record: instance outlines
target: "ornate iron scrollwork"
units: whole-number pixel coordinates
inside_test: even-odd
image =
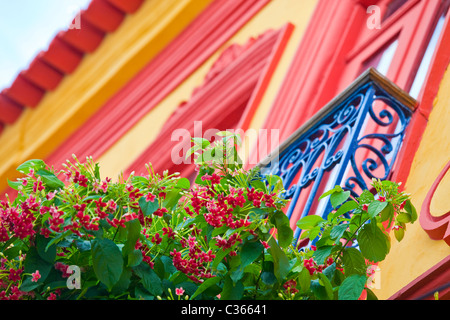
[[[286,190],[284,197],[292,200],[286,214],[290,219],[297,206],[302,206],[301,217],[311,214],[321,215],[325,218],[332,208],[328,200],[320,206],[317,199],[324,190],[340,185],[356,196],[363,190],[367,189],[368,183],[374,178],[382,180],[387,179],[392,171],[395,160],[401,146],[402,140],[416,103],[413,99],[374,69],[369,69],[345,91],[326,106],[282,144],[282,148],[277,155],[278,163],[271,162],[271,171],[265,174],[279,175],[282,179]],[[264,168],[271,159],[267,159],[260,164]],[[297,239],[301,230],[297,229],[294,234]]]

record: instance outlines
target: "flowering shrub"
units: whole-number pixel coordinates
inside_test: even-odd
[[[297,299],[358,299],[364,290],[368,278],[367,265],[384,259],[389,250],[389,237],[386,230],[394,224],[396,238],[401,241],[406,223],[416,220],[416,213],[407,196],[399,191],[396,183],[373,181],[379,198],[366,191],[358,198],[351,198],[350,193],[337,186],[321,197],[329,196],[335,210],[326,217],[307,216],[297,223],[303,229],[302,238],[314,240],[314,246],[300,250],[293,245],[293,233],[283,209],[288,202],[282,196],[284,189],[280,178],[275,176],[262,177],[257,168],[247,171],[243,170],[235,151],[239,136],[223,132],[223,139],[214,145],[203,139],[196,139],[190,153],[195,153],[199,172],[194,184],[176,174],[155,174],[151,165],[147,165],[148,174],[144,176],[119,177],[117,181],[100,176],[99,166],[89,158],[82,163],[75,157],[58,172],[40,160],[29,160],[17,168],[24,176],[9,185],[19,191],[17,199],[0,202],[0,299]],[[360,249],[351,246],[356,240]],[[369,299],[375,296],[367,289]]]

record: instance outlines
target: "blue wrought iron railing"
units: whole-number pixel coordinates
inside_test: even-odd
[[[299,219],[307,215],[316,214],[325,218],[332,209],[328,198],[318,200],[321,194],[339,184],[356,196],[369,187],[372,178],[383,180],[388,179],[392,171],[396,157],[401,146],[403,137],[416,103],[414,99],[374,69],[371,68],[364,73],[343,92],[323,108],[312,118],[287,139],[281,146],[258,165],[267,169],[264,174],[274,174],[281,177],[286,190],[285,197],[291,200],[286,214],[291,219]],[[294,238],[298,240],[301,230],[297,228],[294,233]]]

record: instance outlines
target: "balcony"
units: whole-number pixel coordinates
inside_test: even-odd
[[[286,190],[284,197],[291,200],[286,213],[291,220],[291,225],[295,230],[293,234],[296,242],[302,231],[295,227],[295,223],[304,216],[315,214],[325,218],[332,209],[328,197],[318,201],[320,195],[337,185],[357,196],[364,190],[368,189],[373,178],[384,180],[389,178],[393,171],[397,155],[401,147],[405,132],[417,102],[405,92],[377,71],[372,68],[366,71],[343,92],[331,101],[296,131],[274,151],[258,164],[265,175],[273,174],[281,177]]]

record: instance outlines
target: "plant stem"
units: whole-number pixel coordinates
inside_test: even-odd
[[[358,226],[358,227],[349,238],[345,243],[341,249],[335,257],[335,259],[336,261],[338,257],[339,258],[345,248],[351,239],[353,239],[353,238],[359,230],[370,218],[368,217],[369,218],[365,219],[363,223]]]

